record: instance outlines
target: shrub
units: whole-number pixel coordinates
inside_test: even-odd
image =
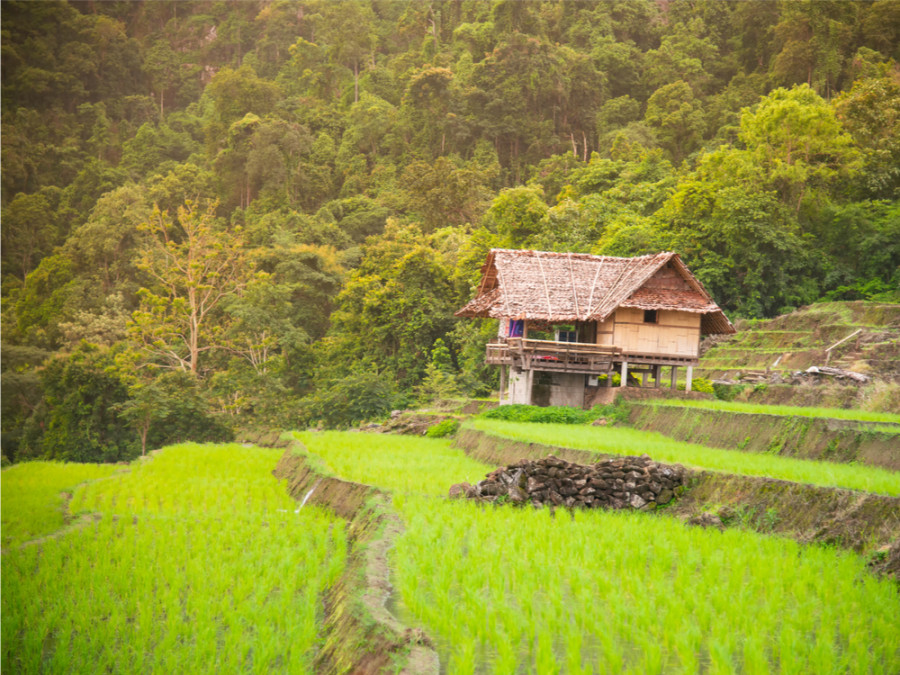
[[[460,424],[458,420],[454,418],[448,418],[429,428],[426,432],[426,436],[432,438],[442,438],[455,434],[459,428]]]
[[[590,417],[589,421],[603,417],[613,424],[628,424],[631,407],[630,403],[622,397],[618,396],[613,404],[593,407],[590,412]]]
[[[564,406],[541,407],[537,406],[520,404],[512,404],[510,405],[503,405],[495,409],[483,413],[481,417],[517,422],[579,424],[588,422],[594,418],[591,411],[586,411]]]
[[[711,394],[715,395],[715,390],[713,385],[707,378],[692,378],[692,391]],[[685,391],[687,385],[683,382],[679,382],[677,388],[681,391]]]
[[[352,375],[333,381],[318,390],[311,396],[304,400],[305,412],[308,419],[323,421],[329,428],[346,427],[362,421],[384,416],[395,408],[404,406],[405,402],[398,393],[392,379],[377,373],[370,371]]]
[[[71,355],[57,357],[49,361],[40,376],[44,395],[37,412],[29,419],[23,434],[22,455],[62,461],[87,462],[110,462],[133,459],[141,452],[135,434],[118,416],[119,407],[129,399],[126,384],[115,371],[113,359],[109,352],[83,342]]]
[[[737,385],[719,384],[715,383],[712,385],[713,391],[717,399],[725,401],[733,401],[746,387],[746,385],[736,384]]]
[[[617,387],[621,384],[621,377],[619,373],[613,373],[612,378],[612,385],[610,386]],[[598,383],[602,386],[604,385],[607,379],[608,375],[602,375],[598,377]]]

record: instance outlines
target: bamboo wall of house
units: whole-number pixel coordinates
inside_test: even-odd
[[[699,350],[701,315],[695,313],[661,310],[657,313],[658,323],[644,323],[644,310],[628,308],[619,308],[614,315],[612,343],[626,352],[650,354],[663,354],[697,358]],[[598,329],[598,339],[602,332]]]
[[[614,329],[614,315],[610,315],[605,321],[597,323],[596,338],[596,343],[603,345],[613,345]]]

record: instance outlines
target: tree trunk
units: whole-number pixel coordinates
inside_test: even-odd
[[[149,419],[142,426],[140,433],[142,451],[141,453],[142,457],[146,455],[146,445],[147,437],[150,425]]]
[[[197,312],[197,305],[196,290],[193,288],[188,288],[188,300],[191,311],[189,330],[190,369],[192,373],[197,374],[197,365],[199,354],[198,334],[199,330]]]

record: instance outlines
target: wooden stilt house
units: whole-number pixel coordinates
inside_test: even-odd
[[[455,314],[459,316],[499,318],[498,339],[487,346],[486,362],[501,366],[500,402],[582,406],[591,404],[599,388],[611,386],[614,372],[621,373],[620,386],[648,386],[647,377],[652,377],[654,387],[661,387],[664,367],[670,369],[669,385],[675,389],[679,368],[686,368],[686,391],[690,391],[693,368],[698,362],[701,335],[735,333],[735,328],[675,252],[628,258],[539,251],[494,249],[487,255],[476,297]]]

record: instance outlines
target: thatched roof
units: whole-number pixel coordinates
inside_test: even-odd
[[[523,250],[492,249],[482,269],[482,280],[475,298],[457,312],[457,316],[540,320],[552,322],[603,321],[619,307],[691,312],[702,315],[701,329],[704,334],[734,333],[734,328],[703,287],[674,252],[628,258]]]

